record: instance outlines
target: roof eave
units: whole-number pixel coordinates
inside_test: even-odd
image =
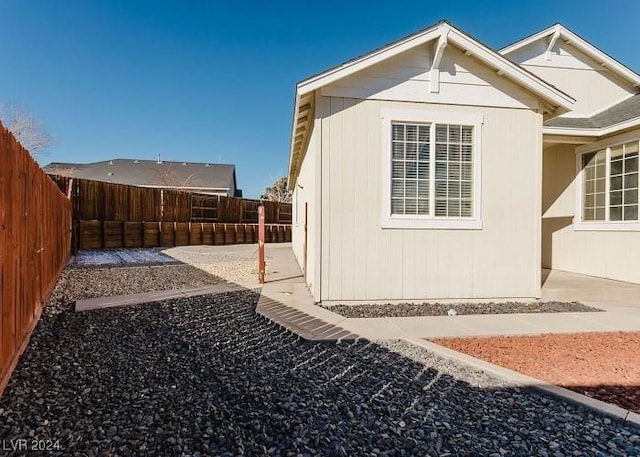
[[[609,69],[620,77],[637,87],[640,87],[640,75],[593,45],[561,24],[556,24],[539,32],[529,36],[498,51],[501,55],[508,55],[537,41],[555,33],[559,31],[560,37],[565,43],[569,44],[592,58],[604,67]]]

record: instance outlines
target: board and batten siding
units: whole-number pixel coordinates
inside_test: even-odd
[[[523,298],[538,297],[540,293],[540,234],[542,155],[542,116],[531,109],[478,107],[321,96],[317,98],[317,124],[321,122],[321,190],[322,194],[321,235],[321,301],[469,298]],[[482,230],[409,229],[382,229],[381,218],[382,172],[382,159],[389,151],[382,143],[381,110],[402,108],[457,113],[474,113],[483,115],[482,138]]]
[[[542,265],[546,268],[635,283],[640,283],[640,239],[640,231],[598,231],[576,230],[573,224],[579,221],[580,214],[576,214],[577,182],[579,178],[576,172],[576,147],[572,145],[557,145],[544,148],[543,163],[543,246]],[[640,139],[640,129],[635,134]]]
[[[571,111],[561,117],[589,117],[635,94],[637,90],[633,85],[624,81],[602,66],[591,58],[569,44],[559,40],[552,50],[550,60],[545,60],[545,53],[547,44],[546,40],[533,43],[508,55],[509,58],[576,99]]]

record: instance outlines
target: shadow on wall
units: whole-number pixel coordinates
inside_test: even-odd
[[[543,268],[552,269],[554,265],[553,260],[553,254],[556,248],[554,239],[556,234],[572,224],[575,214],[575,198],[573,194],[573,184],[576,179],[575,158],[575,145],[560,144],[545,147],[543,154],[542,198],[541,249],[541,260]]]

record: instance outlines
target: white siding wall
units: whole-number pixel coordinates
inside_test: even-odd
[[[573,225],[576,215],[576,162],[575,147],[571,145],[558,145],[544,149],[543,198],[543,252],[542,259],[543,267],[630,282],[640,283],[640,232],[600,231],[575,231]]]
[[[316,278],[319,273],[317,266],[319,260],[316,254],[320,230],[319,226],[317,202],[319,196],[318,192],[317,177],[320,171],[317,165],[319,158],[319,142],[318,127],[319,123],[316,122],[312,130],[308,148],[302,163],[294,191],[293,205],[292,238],[292,249],[300,266],[304,271],[304,246],[305,204],[308,205],[307,261],[306,279],[314,298],[319,302],[319,297]]]
[[[550,60],[545,60],[547,41],[543,40],[532,44],[508,55],[511,60],[521,64],[530,71],[572,96],[576,101],[570,112],[562,117],[589,117],[636,93],[636,89],[628,83],[621,80],[611,72],[577,49],[559,39],[552,51]]]
[[[542,116],[531,110],[440,105],[331,97],[319,97],[316,115],[321,118],[322,176],[322,261],[321,300],[354,300],[535,297],[540,293],[540,237],[542,134]],[[381,143],[381,108],[406,108],[464,113],[480,113],[485,117],[482,132],[482,217],[484,226],[482,230],[419,230],[381,229],[380,207],[383,154],[389,153]]]

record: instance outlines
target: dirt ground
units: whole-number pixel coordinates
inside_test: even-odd
[[[640,332],[612,332],[608,333],[555,334],[534,336],[440,339],[430,340],[435,343],[532,377],[546,381],[636,412],[640,412]]]

